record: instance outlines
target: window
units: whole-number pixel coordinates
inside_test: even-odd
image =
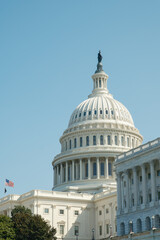
[[[157,176],[160,176],[160,170],[157,170]]]
[[[84,146],[83,145],[83,141],[81,136],[80,138],[80,147]]]
[[[77,118],[77,114],[76,113],[75,118]]]
[[[141,183],[142,181],[142,177],[141,175],[139,179],[140,181]]]
[[[93,164],[93,176],[96,176],[97,174],[97,166],[95,161]]]
[[[63,235],[64,233],[64,225],[60,225],[60,235]]]
[[[132,148],[134,148],[134,139],[132,139]]]
[[[107,208],[106,210],[106,214],[108,214],[109,213],[109,209]]]
[[[79,211],[75,210],[74,214],[77,215],[79,215]]]
[[[102,215],[102,211],[100,209],[99,214],[100,215]]]
[[[71,168],[72,167],[68,166],[68,178],[69,182],[71,179]]]
[[[129,147],[129,137],[127,137],[127,147]]]
[[[103,176],[104,176],[104,162],[101,162],[100,165],[100,175]]]
[[[45,208],[44,211],[45,214],[48,214],[49,213],[49,209],[47,208]]]
[[[109,224],[106,224],[106,234],[109,234]]]
[[[70,150],[71,148],[71,141],[70,139],[69,144]]]
[[[111,145],[111,138],[109,134],[107,138],[108,140],[108,145]]]
[[[67,151],[67,140],[66,142],[66,147],[65,145]]]
[[[133,185],[134,183],[134,179],[132,177],[131,182]]]
[[[96,145],[96,136],[93,136],[93,145]]]
[[[91,115],[91,111],[89,111],[89,115]]]
[[[125,137],[121,136],[121,146],[124,146],[124,138]]]
[[[144,197],[140,196],[140,203],[143,204],[143,198]]]
[[[151,175],[152,174],[148,173],[148,179],[151,179]]]
[[[98,88],[98,80],[96,78],[96,88]]]
[[[102,233],[102,225],[100,225],[99,228],[99,234],[101,237]]]
[[[101,145],[105,144],[103,142],[103,135],[101,135],[100,138],[100,145]]]
[[[100,110],[100,114],[102,114],[102,110]]]
[[[81,117],[81,113],[79,113],[79,117]]]
[[[84,116],[86,116],[86,112],[84,112]]]
[[[87,136],[86,139],[86,146],[89,146],[89,136]]]
[[[124,187],[126,187],[126,181],[124,181]]]
[[[149,202],[153,201],[152,200],[152,196],[150,192],[148,198],[149,196]]]
[[[108,110],[106,110],[106,114],[108,114]]]
[[[101,80],[99,80],[99,88],[101,88]]]
[[[158,193],[158,200],[160,200],[160,190]]]
[[[75,137],[74,142],[74,148],[78,147],[77,146],[77,139]]]
[[[112,176],[112,163],[110,161],[108,164],[108,172],[109,176]]]
[[[62,216],[64,214],[64,210],[62,209],[60,209],[59,212]]]
[[[118,145],[118,139],[116,135],[115,138],[115,145]]]
[[[96,109],[94,112],[95,116],[97,113]]]
[[[114,113],[112,109],[111,112],[112,116]]]
[[[79,235],[79,226],[75,226],[74,229],[74,235],[77,236]]]
[[[85,177],[88,177],[88,163],[86,163],[85,166]]]

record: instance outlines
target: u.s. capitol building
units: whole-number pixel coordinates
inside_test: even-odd
[[[61,147],[61,153],[56,156],[53,160],[54,181],[52,191],[39,190],[35,190],[19,195],[8,195],[0,200],[0,213],[10,215],[15,205],[23,205],[31,209],[33,213],[41,215],[49,224],[57,229],[57,238],[70,239],[75,239],[76,234],[82,240],[91,239],[94,234],[95,239],[103,239],[107,237],[117,235],[117,222],[116,218],[117,206],[117,189],[115,167],[114,163],[117,156],[140,146],[143,139],[137,128],[135,126],[131,115],[124,105],[113,98],[109,92],[107,86],[108,76],[103,70],[101,53],[99,51],[97,68],[92,77],[93,81],[93,90],[86,100],[79,104],[73,112],[69,121],[68,127],[64,132],[60,139]],[[123,235],[128,231],[125,225],[125,213],[129,214],[129,208],[133,202],[132,196],[134,191],[129,192],[128,182],[137,178],[133,175],[129,181],[125,180],[127,186],[123,193],[122,189],[126,176],[122,173],[123,167],[119,158],[116,163],[117,171],[119,191],[118,206],[118,227],[119,235]],[[150,165],[151,171],[151,182],[153,183],[153,172],[152,165]],[[143,201],[145,201],[145,195],[144,190],[141,190],[143,197]],[[122,221],[120,219],[120,214],[124,215]],[[137,204],[137,198],[134,198],[134,203]],[[142,168],[142,174],[144,177],[144,171]],[[125,163],[126,168],[129,166]],[[151,193],[154,192],[151,188]],[[143,176],[142,184],[144,180]]]

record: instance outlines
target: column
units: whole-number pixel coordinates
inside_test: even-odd
[[[54,175],[54,179],[53,188],[56,184],[56,167],[53,167]]]
[[[80,180],[82,180],[82,159],[80,159]]]
[[[72,160],[72,181],[74,181],[74,160]]]
[[[117,194],[118,200],[117,198],[118,202],[117,201],[118,205],[118,211],[120,214],[122,207],[122,203],[121,188],[121,174],[119,173],[117,173]]]
[[[156,189],[155,178],[154,165],[154,161],[151,161],[150,164],[151,178],[151,188],[152,198],[152,202],[155,202],[156,198]]]
[[[108,158],[106,158],[105,161],[105,178],[109,179],[108,178]]]
[[[64,182],[63,181],[63,164],[61,162],[60,167],[60,183]]]
[[[66,177],[65,181],[68,182],[68,162],[66,160]]]
[[[143,199],[143,203],[145,206],[146,202],[146,176],[145,167],[144,163],[141,167],[142,171],[142,187]]]
[[[75,165],[76,167],[76,180],[78,180],[78,163],[77,161]]]
[[[125,172],[126,179],[125,177],[126,181],[126,207],[128,211],[129,205],[129,182],[128,171]]]
[[[88,160],[88,179],[91,179],[91,170],[90,163],[91,161],[89,157]]]
[[[138,191],[137,186],[138,188],[137,181],[137,171],[135,166],[133,169],[133,175],[134,189],[134,204],[136,208],[138,204]]]
[[[99,159],[98,157],[96,161],[97,163],[97,179],[101,178],[100,177],[100,170],[99,163]]]

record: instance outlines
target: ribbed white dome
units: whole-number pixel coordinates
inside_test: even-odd
[[[76,108],[72,114],[69,122],[69,126],[67,127],[71,127],[72,125],[76,125],[82,123],[80,122],[93,121],[93,120],[97,121],[99,120],[107,122],[110,121],[110,120],[120,122],[118,121],[125,122],[130,125],[130,124],[134,126],[133,120],[130,113],[129,112],[123,104],[122,104],[116,100],[111,96],[107,94],[102,94],[104,95],[92,97],[84,101],[76,107]]]

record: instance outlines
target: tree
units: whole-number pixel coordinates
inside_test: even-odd
[[[6,216],[0,215],[0,239],[4,239],[9,240],[15,239],[15,232],[13,226],[13,224],[10,218]]]
[[[32,215],[31,210],[21,206],[16,206],[12,211],[11,216],[12,214],[12,220],[13,222],[16,235],[16,240],[41,240],[49,240],[56,239],[55,234],[56,234],[56,230],[47,224],[47,222],[39,215]]]

